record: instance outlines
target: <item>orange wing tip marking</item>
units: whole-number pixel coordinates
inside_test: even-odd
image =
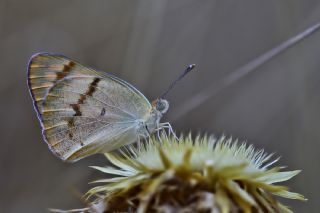
[[[43,84],[40,86],[36,86],[30,88],[33,90],[42,89],[51,87],[55,84],[51,83],[47,83]]]
[[[44,130],[48,130],[53,129],[60,126],[67,125],[69,124],[67,122],[63,122],[61,123],[60,123],[56,125],[52,126],[44,127]]]
[[[40,64],[36,64],[32,63],[30,66],[30,68],[42,68],[47,67]]]
[[[37,102],[45,100],[46,99],[42,97],[40,98],[35,98],[36,103]]]
[[[30,68],[44,68],[53,69],[62,70],[64,68],[64,64],[58,64],[46,65],[34,63],[33,62],[30,66]]]
[[[31,76],[33,75],[29,76],[29,79],[34,79],[44,78],[48,78],[52,79],[50,78],[55,79],[56,78],[56,74],[47,74],[49,75],[39,76]]]
[[[74,111],[72,109],[68,108],[60,108],[62,109],[57,109],[43,110],[42,113],[59,112],[62,111]]]
[[[43,97],[37,98],[36,96],[35,100],[36,102],[40,101],[44,101],[46,99]],[[57,95],[49,94],[45,97],[49,98],[47,97],[54,97],[58,98],[61,96]]]
[[[50,145],[52,148],[58,145],[66,139],[62,139],[60,140],[53,140],[51,141],[47,140]],[[48,137],[50,137],[49,135]]]

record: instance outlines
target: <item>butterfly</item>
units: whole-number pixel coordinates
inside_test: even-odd
[[[42,135],[50,150],[58,157],[64,161],[73,162],[77,161],[85,157],[98,153],[106,153],[135,142],[147,137],[152,133],[164,128],[169,128],[172,130],[170,123],[160,123],[160,119],[167,111],[169,107],[168,101],[162,98],[155,99],[151,104],[143,94],[130,84],[125,81],[110,74],[99,72],[95,70],[84,66],[79,63],[64,56],[56,54],[44,53],[38,53],[31,57],[28,67],[28,86],[34,104],[34,108],[36,112],[42,128]],[[190,65],[183,75],[176,80],[165,94],[172,88],[172,86],[194,67],[194,65]]]

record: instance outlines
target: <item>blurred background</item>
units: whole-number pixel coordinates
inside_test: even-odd
[[[318,212],[320,192],[319,176],[320,120],[320,85],[320,32],[314,34],[239,80],[224,88],[210,98],[203,104],[194,103],[197,107],[183,115],[177,116],[186,106],[184,104],[210,85],[217,84],[230,73],[296,34],[320,21],[320,2],[315,0],[267,1],[247,0],[243,1],[225,0],[174,0],[151,1],[145,0],[71,0],[67,1],[31,0],[27,1],[9,0],[0,0],[0,92],[1,96],[0,113],[0,142],[0,182],[1,186],[0,205],[0,212],[45,212],[48,207],[67,209],[84,206],[78,195],[91,187],[88,182],[104,176],[87,167],[91,165],[106,165],[106,160],[101,156],[94,156],[74,164],[63,163],[52,155],[41,138],[40,126],[33,108],[26,82],[26,69],[29,58],[36,52],[51,52],[60,53],[77,60],[88,66],[112,73],[134,85],[151,100],[157,98],[177,75],[190,63],[197,63],[196,72],[189,75],[169,94],[170,110],[163,120],[170,121],[177,132],[210,133],[219,136],[223,134],[247,141],[257,147],[282,157],[278,165],[286,165],[290,169],[303,169],[302,173],[288,183],[292,190],[302,193],[310,200],[306,203],[285,201],[286,205],[291,205],[296,212]]]

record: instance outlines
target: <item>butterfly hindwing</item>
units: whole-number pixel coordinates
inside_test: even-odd
[[[108,151],[114,149],[112,142],[129,129],[135,125],[136,115],[132,111],[127,111],[120,108],[122,103],[121,98],[115,99],[111,94],[108,96],[103,92],[109,90],[102,85],[107,85],[114,84],[114,82],[108,82],[96,77],[86,77],[76,78],[67,78],[59,82],[53,87],[49,91],[41,107],[43,128],[47,141],[53,149],[59,151],[61,155],[68,156],[69,161],[74,152],[82,149],[82,153],[89,147],[92,149],[102,149],[99,151]],[[85,91],[82,89],[88,87]],[[114,87],[119,86],[117,83]],[[116,90],[121,90],[121,87]],[[93,90],[93,84],[95,89]]]
[[[136,138],[135,127],[137,119],[142,117],[149,112],[151,106],[147,99],[131,85],[115,77],[99,73],[65,57],[48,54],[39,54],[33,57],[29,65],[29,77],[28,75],[29,86],[39,118],[42,124],[43,132],[44,137],[50,148],[55,154],[64,160],[74,161],[89,155],[99,152],[109,151],[117,148],[121,146],[125,143],[129,143]]]

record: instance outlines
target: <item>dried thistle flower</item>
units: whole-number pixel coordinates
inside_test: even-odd
[[[160,142],[154,138],[150,138],[145,144],[137,148],[132,145],[122,149],[119,154],[104,154],[115,167],[92,167],[104,173],[115,175],[116,177],[99,180],[94,182],[105,184],[92,188],[86,195],[88,199],[93,196],[97,197],[90,207],[83,210],[89,212],[190,212],[213,212],[218,213],[241,212],[291,212],[288,207],[275,200],[274,195],[290,199],[306,200],[303,196],[297,193],[289,192],[287,187],[273,184],[289,180],[301,171],[280,171],[280,167],[269,168],[279,159],[271,161],[272,155],[267,155],[263,150],[257,151],[251,145],[249,146],[244,143],[240,144],[224,137],[217,140],[211,137],[198,137],[194,140],[190,137],[182,137],[178,140],[173,137],[162,136]]]

